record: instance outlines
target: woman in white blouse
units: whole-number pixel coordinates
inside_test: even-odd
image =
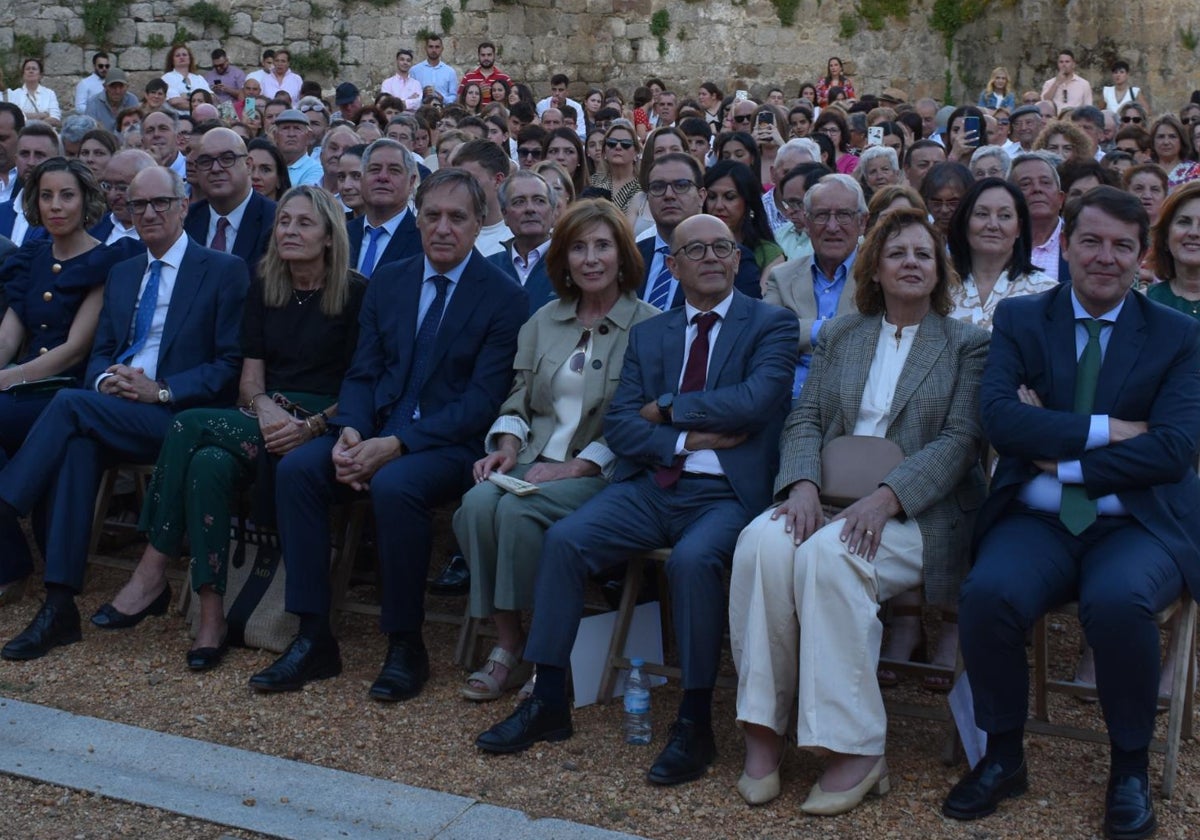
[[[196,61],[190,48],[185,44],[174,44],[168,52],[162,78],[167,85],[167,103],[178,111],[190,112],[190,97],[193,91],[199,89],[212,91],[204,77],[196,73]]]
[[[21,108],[28,120],[38,120],[46,122],[57,128],[61,121],[61,111],[56,94],[52,89],[40,85],[44,67],[41,60],[37,58],[26,58],[22,66],[22,84],[16,88],[7,91],[7,100]]]
[[[930,604],[953,605],[966,567],[966,552],[975,512],[986,491],[979,460],[981,435],[977,394],[989,340],[985,331],[949,317],[954,273],[939,235],[922,210],[898,209],[880,218],[861,247],[854,268],[858,313],[837,317],[824,325],[804,388],[782,431],[775,497],[780,504],[757,517],[740,535],[733,558],[729,606],[731,646],[738,675],[737,716],[746,740],[745,768],[737,789],[749,804],[762,804],[780,795],[780,773],[793,699],[798,701],[797,744],[826,757],[823,771],[800,808],[807,814],[834,815],[854,809],[868,793],[885,794],[890,786],[885,758],[886,716],[876,675],[882,631],[879,603],[921,585]],[[901,457],[874,488],[829,520],[824,513],[822,451],[842,436],[886,438]]]
[[[617,386],[631,327],[659,312],[636,296],[645,269],[628,220],[610,201],[587,200],[572,204],[557,222],[543,261],[557,298],[536,311],[519,334],[513,389],[485,438],[486,456],[473,464],[475,487],[466,494],[454,518],[454,530],[471,570],[470,614],[476,618],[492,617],[499,637],[485,664],[468,678],[460,693],[469,700],[492,700],[525,681],[530,667],[521,663],[524,641],[520,612],[533,607],[533,585],[546,530],[605,486],[605,474],[616,458],[603,441],[602,418]],[[539,492],[521,496],[510,494],[486,479],[494,471],[538,485]],[[546,201],[539,195],[528,195],[522,201]],[[540,211],[554,212],[551,204]]]

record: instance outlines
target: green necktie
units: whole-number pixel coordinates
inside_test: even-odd
[[[1091,415],[1093,409],[1101,362],[1100,332],[1107,322],[1095,319],[1088,319],[1083,321],[1088,333],[1088,341],[1078,362],[1074,404],[1074,412],[1078,414]],[[1094,523],[1097,517],[1097,503],[1088,497],[1085,487],[1081,484],[1068,484],[1063,486],[1060,505],[1060,519],[1070,532],[1077,536]]]

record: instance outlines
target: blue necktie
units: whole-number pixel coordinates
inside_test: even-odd
[[[413,359],[404,391],[384,426],[379,436],[396,435],[412,422],[419,403],[419,396],[426,377],[426,369],[432,356],[438,330],[444,312],[450,279],[438,274],[430,279],[436,286],[436,295],[419,327],[413,349]]]
[[[669,252],[669,246],[658,247],[657,252],[663,255],[663,267],[654,282],[647,300],[649,304],[661,310],[666,312],[673,277],[666,263],[666,256]]]
[[[150,332],[157,303],[163,262],[159,260],[155,260],[150,263],[150,274],[137,306],[134,322],[134,336],[131,345],[116,358],[119,364],[128,364],[145,345]]]
[[[371,277],[375,268],[378,240],[385,231],[384,227],[375,227],[365,226],[365,232],[370,238],[367,248],[362,261],[360,272],[365,276],[369,278]]]

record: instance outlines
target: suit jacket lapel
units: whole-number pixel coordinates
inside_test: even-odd
[[[365,220],[365,216],[361,216],[348,223],[347,230],[350,247],[350,268],[357,270],[360,256]]]
[[[127,275],[128,281],[111,284],[109,294],[110,316],[114,323],[114,334],[120,336],[113,355],[113,361],[128,348],[132,336],[136,305],[141,279],[145,274],[149,259],[148,255],[143,254],[136,263],[136,270]]]
[[[939,357],[946,347],[947,341],[941,328],[939,316],[931,312],[923,318],[896,385],[889,418],[889,425],[899,416],[917,388],[930,372]]]
[[[655,237],[650,237],[637,243],[637,247],[644,261],[644,274],[643,281],[638,292],[638,297],[644,299],[647,283],[650,282],[650,273],[655,253],[654,251]]]
[[[190,307],[200,287],[205,281],[207,273],[207,257],[195,241],[190,241],[177,272],[164,326],[158,359],[160,366],[186,319]]]
[[[1070,412],[1074,411],[1074,397],[1078,358],[1076,345],[1074,313],[1070,287],[1065,285],[1060,287],[1048,311],[1048,351],[1050,356],[1048,366],[1052,378],[1049,391],[1051,403],[1047,408]]]
[[[242,218],[240,227],[236,234],[231,253],[243,259],[253,273],[257,267],[251,264],[262,223],[262,215],[265,201],[252,189],[250,201]]]
[[[201,245],[206,245],[209,216],[211,211],[207,202],[202,202],[194,212],[190,211],[185,219],[184,229],[187,235]]]
[[[740,342],[751,315],[750,302],[739,293],[735,292],[726,319],[722,324],[715,343],[710,353],[706,389],[711,390],[719,380],[719,377],[724,365],[729,359],[735,346]]]
[[[1125,302],[1112,330],[1102,364],[1095,397],[1095,413],[1107,413],[1113,407],[1126,379],[1132,371],[1147,337],[1146,326],[1140,300],[1131,293],[1126,295]]]

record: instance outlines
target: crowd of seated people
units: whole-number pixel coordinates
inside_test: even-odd
[[[0,648],[4,660],[32,661],[84,637],[79,608],[96,494],[105,471],[123,463],[154,465],[139,524],[148,542],[132,576],[90,619],[97,630],[121,631],[168,611],[170,562],[187,553],[200,618],[185,666],[207,672],[225,660],[230,503],[252,487],[254,523],[278,531],[297,633],[278,659],[248,679],[259,692],[291,691],[342,672],[330,574],[331,509],[355,498],[371,502],[386,655],[368,696],[389,703],[416,697],[430,677],[423,599],[434,556],[434,509],[454,506],[452,556],[432,587],[468,596],[469,615],[495,623],[497,644],[459,689],[468,701],[492,701],[518,689],[519,705],[474,741],[486,753],[513,753],[573,735],[567,673],[589,578],[613,573],[634,553],[668,547],[665,575],[682,674],[680,707],[646,779],[663,786],[701,779],[717,757],[713,700],[726,621],[738,678],[736,719],[746,743],[739,793],[753,806],[778,798],[788,743],[826,757],[801,811],[838,815],[889,789],[883,692],[900,679],[879,662],[927,657],[950,671],[961,649],[987,753],[945,796],[943,814],[963,821],[987,816],[1030,786],[1022,745],[1028,692],[1024,636],[1048,609],[1077,600],[1086,643],[1076,679],[1095,684],[1111,744],[1103,828],[1106,837],[1147,837],[1156,830],[1147,759],[1162,675],[1155,613],[1200,585],[1200,547],[1184,522],[1200,501],[1195,465],[1200,414],[1200,103],[1160,113],[1118,60],[1102,93],[1077,74],[1072,50],[1057,53],[1055,77],[1022,94],[1005,67],[994,68],[977,104],[914,100],[895,87],[871,94],[838,57],[792,101],[774,87],[761,100],[706,80],[693,96],[654,78],[633,92],[585,87],[560,74],[527,85],[499,69],[495,44],[478,45],[478,65],[460,76],[429,34],[420,63],[403,47],[374,101],[348,79],[327,90],[291,70],[287,50],[267,50],[248,74],[217,48],[205,73],[187,43],[173,44],[139,96],[108,53],[96,52],[67,112],[32,56],[0,106],[0,606],[29,612],[28,626]],[[873,480],[838,497],[831,451],[873,452]],[[940,615],[938,643],[922,651],[925,608]],[[38,572],[45,588],[40,607],[21,604]],[[519,494],[500,475],[535,487]]]

